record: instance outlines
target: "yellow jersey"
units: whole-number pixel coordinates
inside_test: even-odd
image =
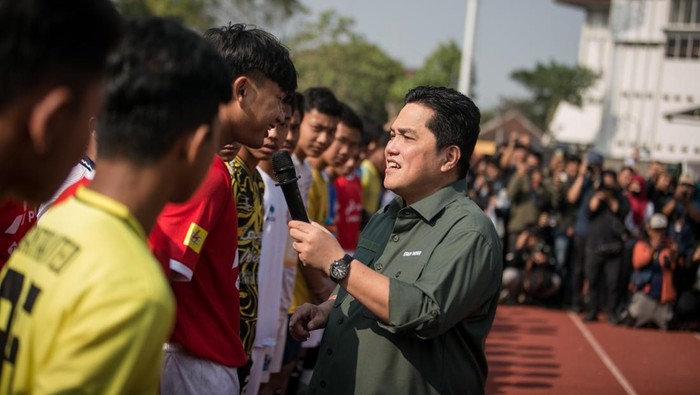
[[[174,321],[174,299],[161,268],[147,247],[145,233],[141,226],[122,204],[85,188],[80,188],[75,197],[49,211],[38,225],[22,241],[2,272],[0,279],[0,342],[3,358],[0,368],[0,394],[80,393],[85,394],[157,394],[162,358],[162,347],[169,335]]]

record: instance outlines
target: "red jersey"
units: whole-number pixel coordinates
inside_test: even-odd
[[[335,209],[335,223],[337,231],[337,239],[340,245],[347,251],[355,251],[359,239],[362,214],[362,187],[360,178],[353,174],[352,175],[338,177],[334,180],[336,204]]]
[[[54,205],[62,202],[75,195],[77,189],[81,186],[88,186],[92,180],[87,177],[83,177],[78,180],[72,184],[67,187],[58,195],[53,203]]]
[[[14,250],[27,232],[36,224],[37,218],[36,208],[28,205],[26,202],[20,202],[10,199],[8,199],[0,203],[0,268],[2,268]]]
[[[237,258],[237,220],[236,205],[231,192],[231,177],[223,161],[217,156],[202,184],[189,201],[182,204],[167,204],[159,216],[156,225],[149,237],[149,244],[156,257],[168,270],[185,278],[190,281],[171,281],[177,307],[176,322],[171,341],[179,344],[192,354],[200,358],[207,359],[228,367],[241,367],[247,360],[240,338],[239,294],[237,283],[239,272]]]

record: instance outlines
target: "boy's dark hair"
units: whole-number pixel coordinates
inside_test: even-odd
[[[426,127],[435,135],[437,142],[437,150],[452,145],[458,146],[462,154],[458,165],[459,177],[464,179],[469,169],[469,164],[480,130],[480,112],[471,99],[453,89],[442,87],[420,86],[409,90],[404,99],[405,104],[414,103],[428,107],[434,111],[434,115],[427,123]]]
[[[341,102],[341,107],[342,109],[339,122],[355,130],[359,131],[360,140],[358,145],[362,149],[366,146],[365,133],[363,122],[362,120],[349,104]]]
[[[214,48],[197,34],[173,20],[153,17],[130,21],[125,39],[116,53],[111,56],[107,68],[107,98],[104,112],[98,119],[98,157],[124,157],[140,164],[147,164],[156,161],[169,150],[179,136],[204,124],[210,124],[218,112],[220,104],[228,102],[232,97],[230,73],[226,65]]]
[[[304,96],[300,93],[296,91],[291,94],[287,95],[285,98],[289,97],[293,97],[293,101],[292,108],[293,112],[299,112],[299,113],[302,117],[305,112],[305,107]]]
[[[18,97],[36,87],[45,86],[68,85],[80,96],[85,84],[95,78],[101,77],[109,51],[117,45],[123,33],[123,21],[110,0],[78,0],[66,1],[44,0],[0,0],[0,74],[0,110]]]
[[[361,146],[365,147],[374,141],[376,143],[380,136],[384,131],[381,125],[372,118],[365,115],[362,120],[363,128],[363,138],[361,142]]]
[[[280,89],[288,94],[294,92],[297,87],[297,72],[291,60],[289,52],[279,41],[275,36],[263,30],[243,24],[234,24],[228,26],[208,29],[204,34],[205,38],[214,45],[226,62],[231,70],[233,80],[243,75],[248,75],[255,79],[255,73],[259,72],[279,85]]]
[[[353,109],[347,104],[341,102],[341,109],[340,122],[352,128],[359,130],[361,135],[364,135],[364,130],[363,123],[361,119]]]
[[[391,134],[389,132],[382,130],[377,139],[376,140],[376,148],[380,148],[382,149],[386,147],[391,138]]]
[[[304,91],[304,101],[305,113],[307,113],[314,109],[321,113],[334,117],[340,117],[342,112],[342,106],[331,90],[325,87],[311,87]]]

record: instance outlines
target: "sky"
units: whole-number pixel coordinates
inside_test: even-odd
[[[476,103],[483,109],[496,107],[502,97],[527,97],[527,92],[510,79],[509,75],[515,69],[532,69],[539,62],[547,63],[552,60],[569,65],[575,65],[578,51],[579,35],[585,16],[584,12],[579,8],[557,3],[553,0],[481,0],[478,4],[476,35],[474,54],[476,74]],[[355,30],[409,68],[418,68],[437,46],[452,39],[461,47],[463,39],[466,8],[467,0],[302,0],[312,14],[306,17],[315,20],[315,15],[331,8],[341,15],[351,17],[355,20]]]

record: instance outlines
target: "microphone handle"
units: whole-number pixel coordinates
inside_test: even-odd
[[[304,221],[302,222],[310,223],[296,180],[283,184],[279,184],[282,189],[289,211],[293,220]]]

